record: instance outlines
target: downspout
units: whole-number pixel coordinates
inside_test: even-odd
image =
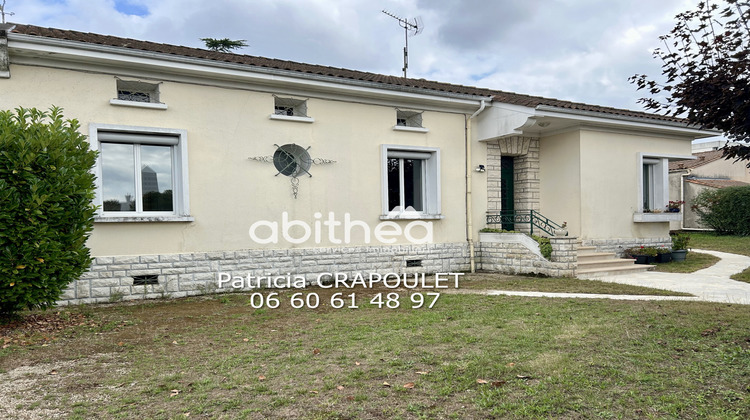
[[[472,173],[470,132],[471,128],[470,120],[474,118],[482,112],[486,106],[485,99],[481,100],[480,108],[467,118],[465,113],[465,149],[466,163],[465,167],[466,173],[466,230],[467,240],[469,247],[470,271],[473,274],[476,270],[476,266],[474,245],[473,238],[472,203]]]
[[[692,169],[688,169],[686,172],[680,175],[680,196],[679,200],[685,201],[684,196],[684,192],[685,178],[691,174]],[[684,225],[687,206],[685,206],[681,214],[680,223],[680,230],[684,230]]]

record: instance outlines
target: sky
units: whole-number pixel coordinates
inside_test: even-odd
[[[238,53],[400,76],[403,65],[404,30],[397,20],[384,14],[382,10],[410,20],[419,17],[423,24],[423,32],[409,37],[409,77],[480,87],[634,110],[644,110],[637,100],[643,96],[627,79],[638,72],[658,77],[662,65],[650,52],[660,45],[659,36],[669,33],[677,13],[694,9],[699,0],[211,0],[7,0],[6,11],[15,14],[6,18],[10,22],[90,32],[193,47],[204,47],[201,37],[243,39],[250,46],[234,51]]]

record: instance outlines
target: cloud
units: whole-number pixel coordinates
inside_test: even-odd
[[[659,63],[651,57],[650,49],[658,46],[658,36],[671,30],[675,13],[693,8],[699,0],[610,0],[552,0],[540,1],[518,0],[491,1],[481,0],[384,0],[375,4],[370,0],[352,0],[345,2],[330,0],[256,0],[251,3],[243,0],[164,0],[158,1],[136,0],[26,0],[19,2],[12,0],[8,7],[17,22],[122,36],[172,44],[202,47],[201,37],[245,39],[249,45],[239,53],[395,75],[402,75],[404,32],[394,19],[380,12],[384,9],[404,18],[422,17],[425,32],[409,38],[409,76],[617,107],[640,109],[636,102],[641,95],[626,79],[634,73],[661,74]]]

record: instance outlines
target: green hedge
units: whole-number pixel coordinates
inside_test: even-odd
[[[47,308],[56,302],[67,285],[86,271],[91,262],[90,253],[85,243],[93,227],[95,178],[91,171],[96,159],[96,152],[90,150],[85,137],[78,132],[79,125],[76,120],[65,120],[60,109],[52,107],[48,112],[21,108],[14,111],[0,111],[0,315],[12,314],[26,308]]]
[[[731,187],[720,189],[707,189],[701,192],[695,199],[692,207],[699,216],[702,223],[707,226],[722,234],[745,235],[750,235],[750,185],[740,187]]]

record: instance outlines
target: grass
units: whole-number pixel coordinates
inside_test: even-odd
[[[750,236],[740,236],[720,235],[710,232],[693,232],[689,232],[691,237],[690,248],[705,249],[750,256]]]
[[[674,261],[666,263],[655,263],[655,271],[675,273],[691,273],[711,266],[717,263],[721,259],[710,254],[700,253],[690,251],[686,255],[686,259],[683,261]]]
[[[626,295],[693,296],[685,293],[666,290],[593,280],[587,280],[572,278],[550,278],[526,276],[515,276],[490,273],[466,274],[460,284],[461,289],[497,290],[516,291],[530,291],[560,293],[580,293]]]
[[[730,276],[731,279],[748,283],[750,283],[750,267],[748,267],[748,268],[741,272]]]
[[[333,309],[328,305],[313,309],[291,309],[288,303],[292,292],[280,292],[281,305],[278,309],[253,308],[248,294],[128,304],[87,307],[87,321],[45,341],[25,346],[13,345],[0,351],[0,416],[49,417],[55,413],[72,418],[155,418],[200,417],[223,418],[395,419],[420,418],[747,418],[750,414],[750,314],[746,306],[692,302],[632,302],[442,294],[433,309],[413,309],[403,290],[399,309],[380,309],[367,303],[377,290],[354,290],[360,309]],[[311,289],[326,303],[334,290]]]

